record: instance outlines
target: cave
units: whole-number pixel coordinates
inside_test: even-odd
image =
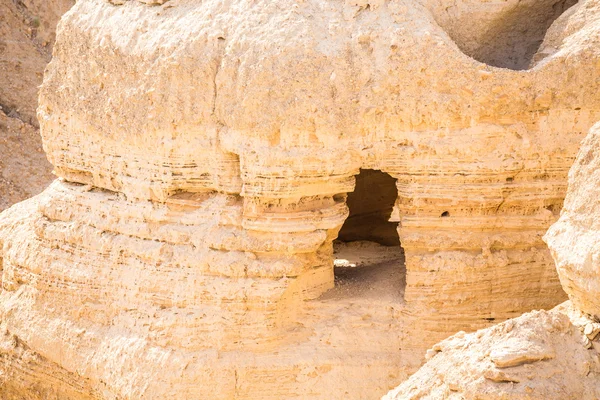
[[[385,246],[396,246],[400,244],[397,228],[397,223],[389,221],[397,197],[396,180],[386,173],[377,170],[361,169],[356,178],[355,190],[348,194],[347,203],[350,213],[339,233],[338,240],[343,242],[366,241],[375,242]]]
[[[396,179],[379,170],[361,169],[356,178],[355,190],[347,195],[347,203],[349,214],[339,233],[338,238],[334,243],[334,266],[335,286],[341,297],[360,298],[375,293],[381,298],[387,298],[391,301],[402,301],[406,282],[406,274],[404,252],[401,246],[397,229],[398,223],[390,221],[397,197]]]
[[[539,52],[542,45],[552,24],[576,4],[578,0],[511,0],[508,1],[485,3],[476,8],[470,7],[467,2],[460,3],[453,6],[440,6],[441,11],[435,12],[437,21],[456,44],[465,54],[480,62],[496,67],[517,70],[526,70],[533,67],[548,55],[543,51]],[[550,41],[554,40],[550,34]]]

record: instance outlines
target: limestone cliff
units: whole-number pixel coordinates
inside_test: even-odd
[[[598,256],[598,216],[600,205],[597,201],[600,175],[600,124],[596,124],[582,143],[578,156],[569,174],[569,186],[561,216],[544,237],[552,252],[564,290],[569,294],[570,300],[548,312],[533,312],[484,330],[466,335],[462,332],[434,346],[427,353],[429,360],[419,371],[387,395],[383,399],[454,399],[475,398],[498,399],[600,399],[600,330],[598,301],[600,274],[600,262]]]
[[[40,375],[14,368],[3,389],[36,398],[30,382],[48,375],[65,383],[57,388],[88,398],[369,398],[394,386],[419,366],[425,348],[459,330],[474,330],[536,308],[550,308],[565,299],[542,236],[562,207],[567,175],[582,136],[600,116],[597,2],[583,0],[556,23],[570,28],[568,21],[583,21],[574,29],[550,27],[559,47],[544,58],[536,49],[516,50],[504,42],[511,69],[484,64],[463,53],[458,31],[473,7],[485,8],[493,21],[503,21],[508,10],[484,1],[463,2],[449,15],[441,15],[436,1],[225,1],[173,0],[166,2],[79,0],[59,25],[54,56],[45,75],[38,112],[45,149],[59,179],[41,195],[9,209],[0,215],[0,238],[2,266],[1,327],[40,361],[33,364]],[[373,216],[388,211],[398,230],[394,269],[339,273],[335,284],[333,243],[350,212],[345,202],[361,169],[386,172],[396,195],[392,207],[375,207]],[[565,2],[542,2],[554,10],[531,22],[531,45],[539,42]],[[22,351],[3,352],[5,370],[22,362]],[[533,11],[519,6],[510,15],[523,19]],[[353,281],[370,278],[354,291]]]

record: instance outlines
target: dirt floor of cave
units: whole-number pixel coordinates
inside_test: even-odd
[[[335,288],[322,295],[320,300],[338,300],[350,298],[359,299],[374,299],[398,303],[403,302],[406,279],[404,252],[400,246],[384,246],[370,241],[338,242],[334,243]]]

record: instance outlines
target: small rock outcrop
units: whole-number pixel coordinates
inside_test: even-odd
[[[437,344],[427,352],[428,362],[406,381],[383,397],[383,400],[414,399],[572,399],[592,400],[600,398],[600,344],[597,340],[600,327],[584,315],[569,302],[565,303],[549,311],[535,311],[486,329],[469,334],[461,332]]]
[[[552,7],[559,2],[541,1],[547,9],[532,21],[531,48],[510,50],[511,68],[499,68],[474,59],[460,49],[483,36],[460,31],[474,8],[485,9],[494,32],[502,21],[523,21],[536,8],[498,9],[493,1],[468,0],[445,16],[436,1],[283,1],[208,0],[132,1],[79,0],[60,22],[53,59],[45,74],[38,113],[45,150],[59,179],[37,197],[11,207],[0,215],[0,325],[6,345],[0,352],[0,390],[26,398],[67,397],[153,399],[368,398],[391,389],[419,367],[425,349],[459,330],[475,330],[538,308],[550,308],[566,299],[542,235],[557,218],[566,190],[568,172],[581,139],[600,116],[597,5],[597,0],[582,0],[565,19]],[[341,250],[386,255],[367,271],[341,255]],[[555,52],[539,53],[545,29],[552,24],[553,38],[562,37]],[[375,241],[377,245],[333,246],[336,238]],[[64,382],[51,393],[53,385],[35,385],[35,380]],[[392,251],[381,251],[381,245],[395,244]],[[512,38],[502,48],[511,49]]]

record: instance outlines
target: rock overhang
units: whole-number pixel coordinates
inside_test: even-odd
[[[114,167],[94,177],[94,164],[74,168],[76,156],[57,144],[71,131],[83,141],[77,150],[98,153],[98,142],[123,148],[104,152],[156,175],[154,189],[146,187],[134,196],[163,198],[178,190],[198,191],[206,188],[240,193],[242,183],[238,177],[219,177],[219,169],[233,169],[241,156],[241,176],[251,176],[256,154],[267,148],[270,152],[303,161],[270,174],[266,165],[262,167],[274,180],[305,173],[306,166],[328,171],[329,176],[351,175],[377,158],[381,168],[402,169],[386,158],[385,150],[438,152],[448,156],[466,146],[459,132],[469,133],[485,148],[493,136],[505,134],[494,146],[513,144],[513,152],[529,152],[528,146],[552,147],[550,131],[537,139],[527,131],[545,129],[541,125],[559,113],[571,114],[573,119],[591,119],[592,104],[581,104],[581,84],[570,77],[576,68],[578,77],[595,71],[595,65],[566,65],[567,53],[527,72],[489,67],[463,55],[423,6],[389,2],[366,8],[367,3],[316,2],[248,4],[239,1],[232,4],[181,2],[152,7],[132,1],[118,7],[102,1],[82,2],[67,18],[64,35],[79,37],[77,48],[63,49],[70,44],[59,42],[42,91],[40,112],[47,152],[57,169],[76,181],[80,180],[113,190],[128,191],[128,185]],[[484,162],[502,162],[505,155],[474,148]],[[60,62],[62,55],[85,60],[85,67],[74,63]],[[88,17],[93,7],[103,7],[102,19]],[[302,153],[314,156],[306,162]]]

